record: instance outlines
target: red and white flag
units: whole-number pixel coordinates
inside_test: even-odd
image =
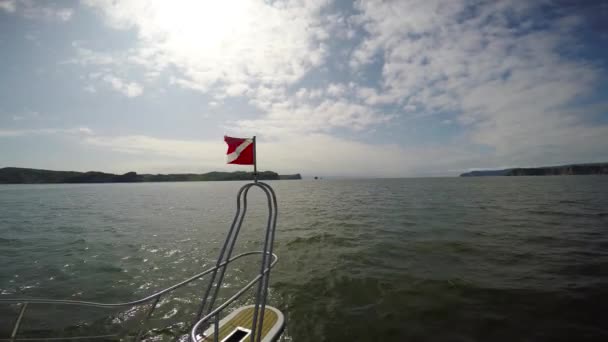
[[[223,137],[228,146],[227,155],[227,163],[230,164],[249,165],[253,165],[255,161],[254,158],[254,139],[250,138],[237,138],[226,136]]]

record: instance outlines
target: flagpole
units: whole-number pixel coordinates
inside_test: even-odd
[[[254,166],[254,170],[253,174],[254,178],[254,182],[256,183],[258,182],[257,165],[256,146],[256,136],[253,136],[253,152]]]

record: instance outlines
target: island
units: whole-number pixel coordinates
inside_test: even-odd
[[[128,172],[120,175],[96,171],[83,172],[71,171],[58,171],[38,169],[11,167],[0,168],[0,184],[30,184],[53,183],[104,183],[149,182],[174,182],[197,181],[220,181],[239,180],[244,181],[253,179],[253,173],[244,171],[226,172],[211,172],[200,174],[189,173],[181,174],[138,174],[135,172]],[[302,178],[300,174],[280,175],[272,171],[258,172],[258,179],[263,180],[297,180]]]
[[[500,176],[543,176],[566,175],[608,175],[608,163],[590,163],[586,164],[575,164],[556,166],[552,166],[529,168],[514,168],[498,170],[481,170],[473,171],[461,174],[460,177]]]
[[[279,175],[279,179],[282,180],[301,180],[302,178],[300,174],[298,172],[297,174]]]

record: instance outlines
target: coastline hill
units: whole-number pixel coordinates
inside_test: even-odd
[[[200,174],[138,174],[135,172],[130,172],[120,175],[95,171],[84,172],[68,171],[57,171],[26,168],[6,167],[0,169],[0,184],[27,184],[50,183],[114,183],[137,182],[172,182],[195,181],[217,181],[240,180],[252,180],[253,176],[252,172],[237,171],[235,172],[212,172]],[[287,175],[280,175],[272,171],[258,172],[258,179],[263,180],[296,179],[301,179],[301,174]]]
[[[487,170],[473,171],[461,174],[460,177],[496,176],[539,176],[562,175],[608,175],[608,163],[592,163],[588,164],[576,164],[557,166],[553,166],[530,168],[517,168],[498,170]]]

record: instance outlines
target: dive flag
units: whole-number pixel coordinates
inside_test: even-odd
[[[250,138],[237,138],[226,136],[223,137],[228,146],[227,155],[227,164],[254,165],[254,139]]]

